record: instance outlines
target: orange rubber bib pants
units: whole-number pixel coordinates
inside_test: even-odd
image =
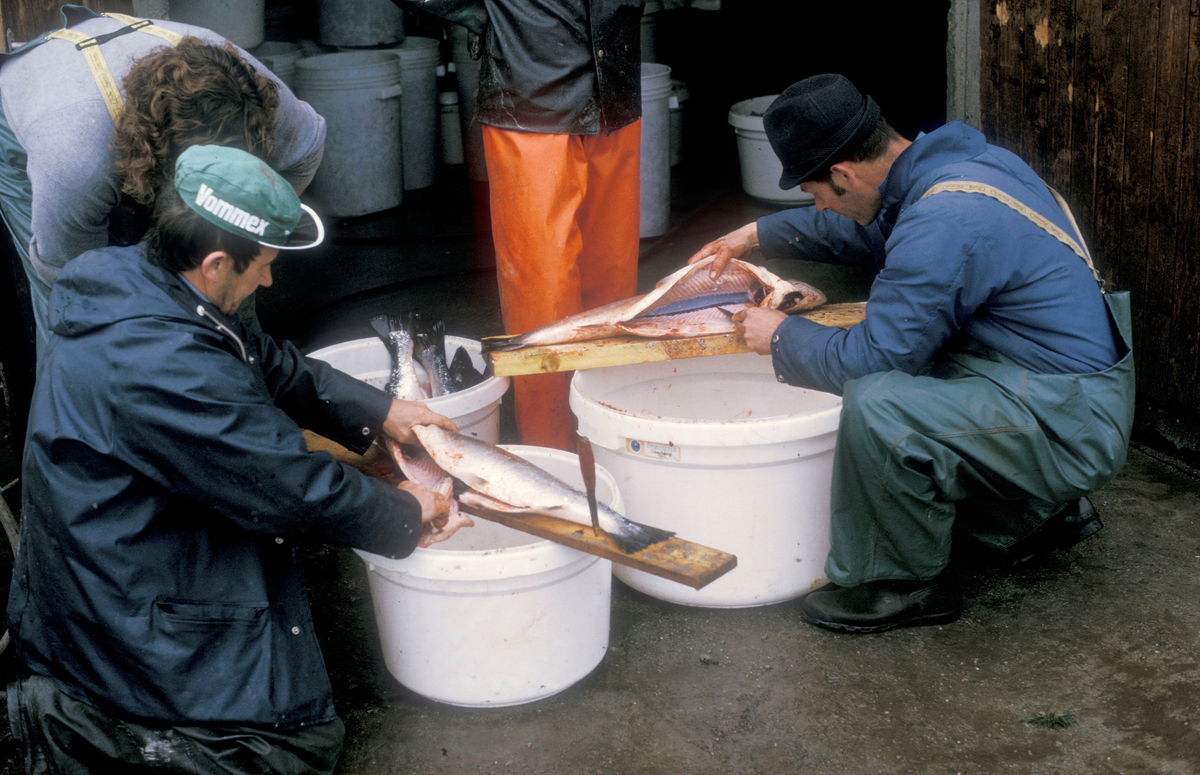
[[[490,186],[491,216],[502,314],[506,334],[520,334],[580,312],[636,295],[640,220],[640,120],[608,135],[573,135],[511,132],[483,125],[483,139]],[[513,392],[517,427],[523,444],[574,451],[576,422],[568,403],[571,372],[514,377]]]

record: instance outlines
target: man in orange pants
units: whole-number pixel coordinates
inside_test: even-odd
[[[636,294],[639,231],[640,79],[640,31],[644,0],[393,0],[399,5],[426,11],[469,29],[472,54],[481,60],[475,119],[482,124],[490,189],[491,215],[505,333],[519,334],[576,313]],[[568,405],[569,373],[514,378],[517,427],[523,443],[574,451],[575,422]]]
[[[533,134],[483,126],[484,145],[491,188],[491,215],[503,320],[506,333],[519,334],[556,321],[570,315],[636,295],[639,230],[639,170],[640,124],[639,120],[608,135]],[[514,377],[515,414],[523,443],[573,451],[575,423],[567,402],[571,372]]]

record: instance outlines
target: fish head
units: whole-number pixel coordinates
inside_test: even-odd
[[[826,302],[826,297],[821,291],[805,283],[793,280],[788,282],[794,289],[783,293],[778,303],[774,308],[787,314],[798,312],[820,306]]]

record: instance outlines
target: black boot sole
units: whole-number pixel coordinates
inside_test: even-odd
[[[928,626],[952,623],[960,618],[962,613],[961,609],[949,611],[927,613],[899,620],[870,625],[857,625],[840,622],[818,620],[801,611],[801,618],[805,621],[816,626],[835,631],[853,633],[876,633],[905,627]]]

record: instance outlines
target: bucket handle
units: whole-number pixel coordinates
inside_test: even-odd
[[[382,101],[401,96],[402,88],[400,84],[396,84],[383,90],[376,95],[376,98]]]

